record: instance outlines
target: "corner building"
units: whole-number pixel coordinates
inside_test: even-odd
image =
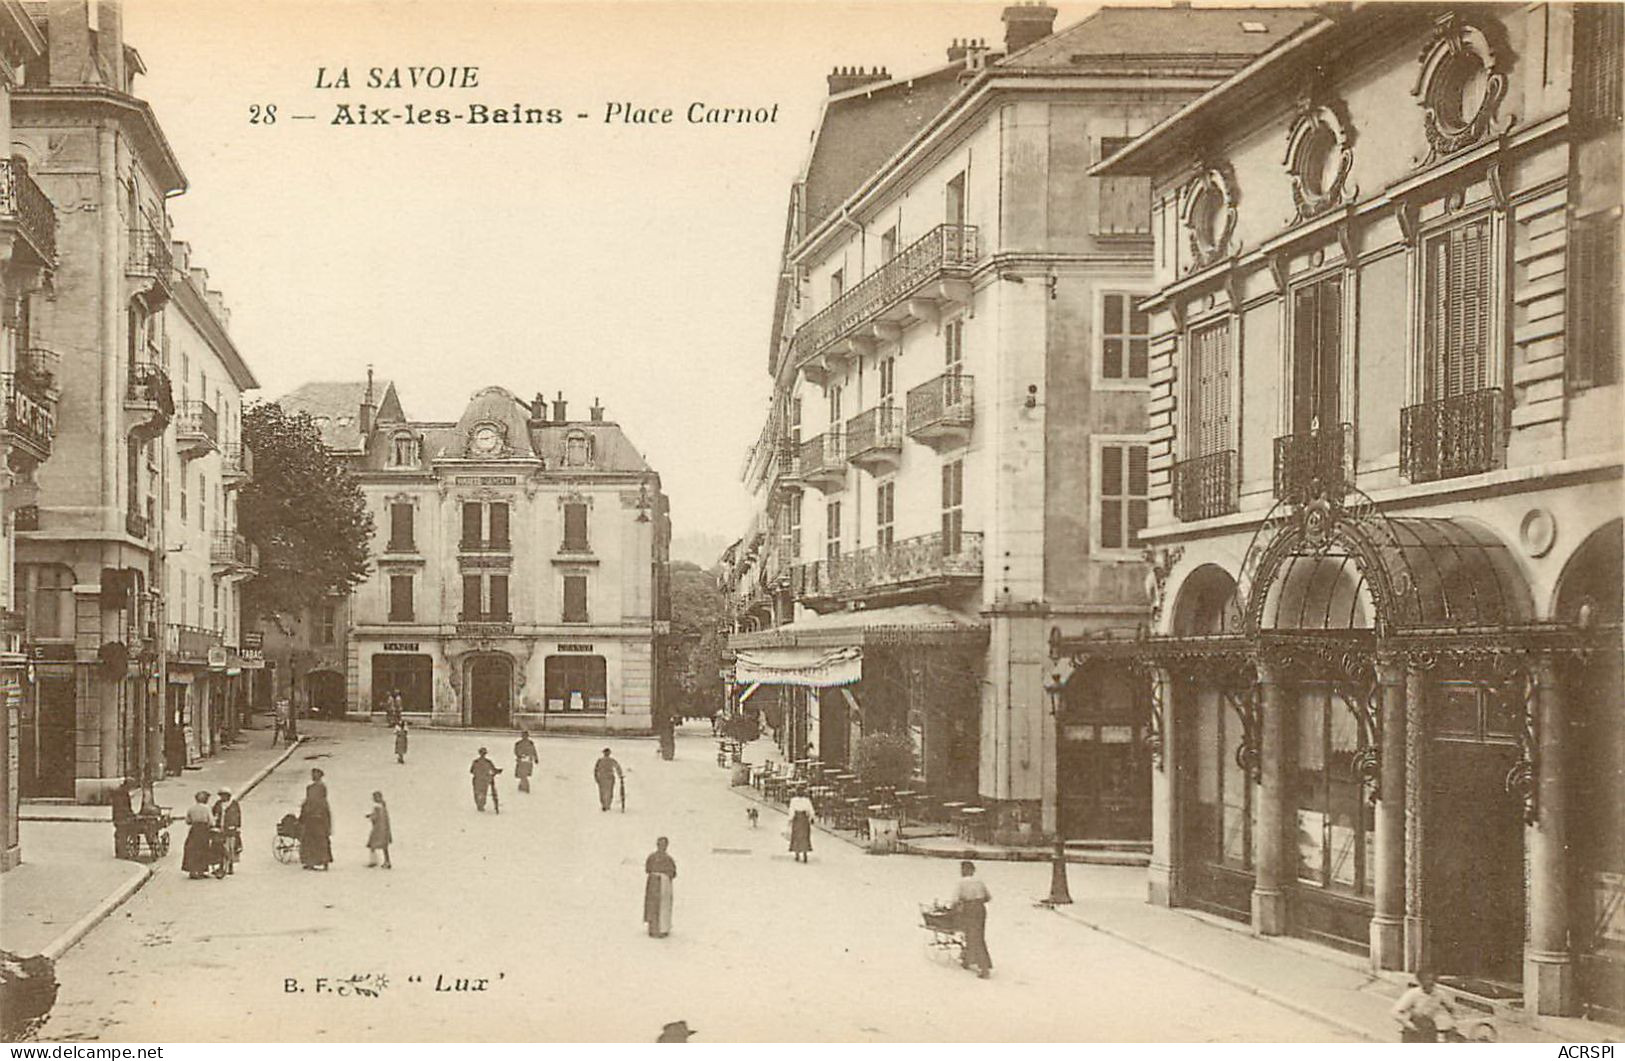
[[[565,400],[523,402],[499,386],[474,393],[458,422],[438,423],[380,417],[368,396],[359,411],[361,453],[349,458],[375,518],[374,571],[350,597],[347,668],[354,712],[383,712],[385,697],[399,690],[405,711],[437,725],[557,731],[646,733],[651,731],[660,647],[668,629],[669,513],[658,475],[596,404],[585,421],[570,421]]]
[[[1163,745],[1155,782],[1151,899],[1247,919],[1260,934],[1296,934],[1367,953],[1377,969],[1433,967],[1455,989],[1537,1013],[1620,1017],[1625,984],[1625,718],[1621,712],[1621,424],[1619,260],[1622,9],[1617,5],[1368,5],[1302,31],[1092,171],[1152,176],[1156,293],[1141,305],[1151,317],[1150,525],[1158,582],[1156,636],[1126,649],[1148,662]],[[1056,652],[1083,665],[1124,649],[1069,640]]]

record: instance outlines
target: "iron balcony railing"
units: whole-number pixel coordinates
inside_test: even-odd
[[[52,449],[55,432],[55,399],[38,378],[26,373],[3,373],[3,380],[6,430],[13,440],[25,442],[37,460],[47,459]]]
[[[222,470],[228,482],[238,482],[253,478],[253,449],[244,442],[230,443],[222,449]]]
[[[130,275],[155,279],[166,284],[170,282],[173,269],[173,254],[168,234],[153,227],[143,226],[130,229],[129,234],[130,246],[127,270]]]
[[[849,459],[857,463],[867,455],[881,451],[900,449],[902,438],[902,414],[895,404],[888,402],[861,413],[846,423],[846,445]]]
[[[845,474],[845,435],[840,427],[832,427],[828,432],[805,441],[801,445],[798,457],[798,476],[804,480]]]
[[[255,567],[254,547],[244,535],[228,532],[217,532],[214,537],[211,553],[211,559],[215,565],[247,569]]]
[[[870,322],[884,309],[913,293],[923,284],[945,274],[967,271],[977,258],[977,231],[975,226],[942,224],[915,241],[806,321],[797,330],[794,341],[798,364],[820,354],[836,341],[847,336],[856,328]]]
[[[1319,497],[1334,499],[1343,497],[1353,485],[1355,472],[1352,425],[1341,423],[1329,428],[1277,437],[1274,446],[1274,496],[1279,500],[1300,505]]]
[[[211,406],[200,400],[189,400],[178,403],[176,422],[177,436],[184,438],[192,437],[204,439],[212,445],[218,437],[218,415]]]
[[[15,158],[0,159],[0,214],[14,220],[18,229],[42,261],[53,264],[56,257],[56,216],[53,204],[28,173],[25,165]]]
[[[792,574],[792,590],[799,599],[857,597],[952,579],[979,579],[982,575],[982,533],[964,531],[948,536],[936,532],[894,542],[885,546],[874,546],[798,566]]]
[[[209,649],[223,646],[223,638],[218,632],[206,628],[172,623],[167,625],[167,648],[171,655],[182,660],[196,662],[204,662],[208,660]]]
[[[42,347],[32,347],[20,353],[18,371],[34,378],[45,388],[55,388],[57,381],[57,375],[61,360],[60,354],[54,350]]]
[[[1485,472],[1499,466],[1503,457],[1505,409],[1500,388],[1489,388],[1404,408],[1401,412],[1400,462],[1402,474],[1412,482],[1426,482]]]
[[[511,552],[511,539],[507,537],[502,538],[462,538],[459,543],[459,552]]]
[[[170,380],[165,371],[156,364],[149,362],[135,362],[130,365],[127,382],[126,400],[134,404],[153,405],[166,415],[172,416],[175,408]]]
[[[907,431],[912,436],[947,427],[968,428],[974,424],[974,377],[958,373],[947,373],[911,389],[907,396]]]
[[[1172,469],[1173,507],[1175,518],[1183,522],[1216,517],[1238,511],[1236,451],[1225,450],[1175,463]]]

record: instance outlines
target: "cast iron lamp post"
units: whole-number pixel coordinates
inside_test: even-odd
[[[1046,906],[1069,905],[1073,902],[1069,892],[1065,856],[1064,840],[1060,819],[1060,750],[1062,733],[1060,707],[1060,696],[1066,685],[1059,671],[1054,671],[1044,686],[1050,705],[1050,713],[1054,723],[1056,763],[1056,814],[1052,860],[1052,879],[1050,896],[1041,904]]]

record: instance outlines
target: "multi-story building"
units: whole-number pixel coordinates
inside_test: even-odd
[[[24,638],[26,626],[14,588],[14,522],[20,519],[26,528],[35,510],[34,470],[52,455],[56,428],[57,356],[33,340],[29,323],[35,291],[56,264],[56,217],[53,205],[30,176],[26,158],[8,154],[0,162],[0,380],[4,393],[4,415],[0,422],[0,724],[0,871],[11,868],[21,858],[18,827],[20,727],[28,682]],[[0,3],[0,144],[11,145],[11,93],[22,81],[25,70],[41,61],[46,39],[17,0]]]
[[[398,691],[404,711],[434,725],[610,732],[647,732],[652,728],[661,644],[668,630],[669,512],[658,475],[596,403],[585,420],[569,420],[565,400],[523,402],[499,386],[475,392],[457,422],[415,422],[401,413],[398,401],[376,404],[370,382],[356,411],[357,450],[348,457],[378,527],[371,576],[349,594],[346,648],[350,711],[383,713],[386,698]],[[335,411],[323,432],[334,435]]]
[[[1153,639],[1128,646],[1061,641],[1056,652],[1084,663],[1128,653],[1152,660],[1162,759],[1157,772],[1151,898],[1248,919],[1261,934],[1295,933],[1366,952],[1381,969],[1433,967],[1458,986],[1541,1013],[1618,1012],[1625,989],[1625,717],[1621,717],[1621,419],[1619,272],[1622,10],[1618,4],[1513,6],[1363,5],[1299,33],[1093,169],[1094,174],[1152,176],[1156,290],[1139,308],[1150,317],[1151,428],[1147,541],[1156,549],[1160,612]]]
[[[1300,9],[1108,9],[1053,35],[1054,8],[1026,4],[1005,9],[1005,52],[956,40],[942,68],[899,80],[882,71],[835,70],[805,170],[793,187],[768,368],[774,379],[772,408],[746,472],[760,508],[751,536],[733,552],[730,577],[741,611],[733,644],[741,696],[766,706],[790,755],[846,763],[860,734],[890,732],[911,737],[921,782],[931,792],[988,806],[1001,833],[1140,838],[1149,831],[1149,766],[1141,735],[1148,715],[1125,675],[1109,675],[1067,697],[1055,726],[1046,687],[1050,633],[1132,628],[1148,619],[1138,532],[1145,523],[1149,341],[1146,318],[1133,307],[1152,281],[1149,183],[1142,178],[1088,178],[1086,169],[1313,17]]]
[[[25,795],[96,800],[123,778],[151,778],[164,768],[164,748],[177,738],[187,757],[205,752],[207,717],[186,714],[194,700],[179,696],[180,716],[165,711],[168,661],[182,677],[202,666],[230,667],[220,652],[236,619],[223,600],[217,620],[213,587],[238,569],[212,566],[214,534],[231,531],[229,490],[243,474],[234,450],[239,389],[253,382],[225,332],[224,314],[198,271],[177,271],[165,202],[186,187],[179,165],[148,105],[133,94],[133,78],[144,70],[139,55],[124,43],[118,4],[67,0],[33,12],[47,47],[11,96],[13,148],[48,197],[79,206],[57,218],[59,261],[50,298],[34,298],[26,316],[30,342],[59,354],[56,458],[39,469],[37,502],[17,536],[17,599],[25,607],[32,680],[24,695],[19,781]],[[182,612],[168,580],[186,601],[185,626],[210,628],[208,635],[165,626]]]

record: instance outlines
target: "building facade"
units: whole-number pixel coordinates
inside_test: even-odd
[[[909,79],[845,68],[835,71],[808,162],[792,193],[768,369],[775,379],[772,409],[746,472],[760,505],[751,533],[731,553],[729,576],[736,605],[736,682],[742,698],[766,706],[788,755],[845,764],[862,734],[890,732],[911,738],[921,784],[932,794],[986,805],[998,833],[1143,839],[1150,829],[1149,761],[1141,739],[1147,713],[1126,676],[1110,676],[1050,714],[1048,640],[1052,627],[1074,635],[1148,622],[1140,533],[1147,507],[1149,321],[1133,305],[1152,283],[1149,184],[1144,178],[1089,178],[1085,170],[1312,17],[1302,11],[1107,10],[1056,34],[1052,7],[1008,7],[1004,51],[956,40],[943,67]]]
[[[434,725],[644,734],[651,730],[662,640],[668,631],[669,513],[659,478],[621,430],[595,404],[586,420],[569,420],[565,400],[524,402],[498,386],[476,392],[457,422],[421,422],[374,405],[368,389],[358,416],[361,450],[350,459],[377,525],[372,576],[349,595],[346,649],[347,700],[352,713],[384,712],[387,697],[399,692],[405,712]]]
[[[1367,952],[1378,969],[1430,967],[1493,1002],[1521,998],[1531,1013],[1619,1015],[1625,971],[1625,750],[1621,705],[1619,280],[1621,10],[1618,5],[1368,6],[1304,31],[1173,116],[1092,172],[1153,177],[1156,292],[1139,305],[1150,316],[1150,522],[1143,535],[1156,552],[1156,636],[1127,646],[1061,639],[1055,654],[1084,668],[1125,656],[1148,662],[1159,734],[1151,898],[1248,920],[1263,934],[1296,934]]]

